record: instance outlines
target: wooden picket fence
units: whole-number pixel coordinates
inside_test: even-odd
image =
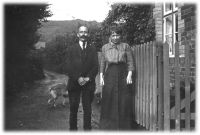
[[[136,76],[135,95],[134,99],[135,105],[135,116],[136,122],[147,129],[152,131],[161,130],[190,130],[194,129],[195,125],[195,75],[191,75],[191,70],[195,71],[195,59],[191,59],[195,57],[195,48],[191,49],[191,41],[185,41],[183,42],[177,42],[175,45],[175,57],[170,59],[169,54],[169,46],[167,43],[163,44],[162,43],[150,42],[145,44],[137,45],[133,47],[133,52],[135,57],[136,67]],[[180,46],[184,47],[181,53],[179,52]],[[190,62],[193,61],[193,63]]]

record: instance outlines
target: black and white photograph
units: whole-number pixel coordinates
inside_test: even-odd
[[[192,132],[197,131],[198,105],[197,99],[198,91],[196,91],[198,83],[197,67],[198,55],[197,47],[198,41],[198,3],[195,1],[167,1],[101,0],[46,0],[36,1],[26,0],[24,1],[5,1],[1,3],[2,9],[2,88],[2,126],[3,132],[7,133],[15,131],[45,131],[82,132],[92,132],[105,133],[110,131],[115,132],[161,132],[165,131],[170,132]]]

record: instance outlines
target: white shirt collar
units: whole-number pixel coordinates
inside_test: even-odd
[[[79,44],[82,49],[83,49],[83,42],[81,41],[79,41]],[[87,43],[86,41],[85,48],[87,47]]]

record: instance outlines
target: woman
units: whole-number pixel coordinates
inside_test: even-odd
[[[131,49],[129,45],[120,41],[121,39],[121,31],[119,28],[115,28],[111,30],[110,42],[102,47],[102,54],[100,68],[100,84],[103,85],[102,96],[101,116],[100,119],[100,127],[101,129],[112,130],[116,129],[123,130],[131,129],[133,127],[131,127],[133,119],[132,114],[132,101],[131,99],[133,87],[131,86],[132,82],[132,72],[134,68],[133,63],[133,57]]]

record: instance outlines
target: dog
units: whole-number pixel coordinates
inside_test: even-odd
[[[48,101],[48,104],[51,104],[52,103],[55,108],[56,106],[56,101],[59,97],[63,97],[63,100],[62,105],[65,106],[66,100],[66,99],[68,96],[67,85],[63,83],[59,83],[55,84],[49,88],[49,92],[51,97]]]

